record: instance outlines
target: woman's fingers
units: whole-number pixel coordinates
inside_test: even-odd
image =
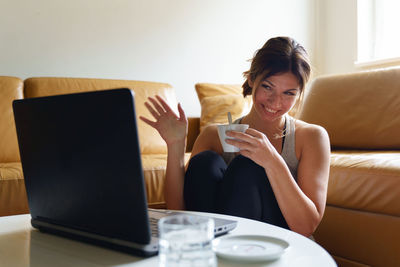
[[[226,132],[227,136],[235,138],[240,139],[247,142],[251,142],[260,138],[263,138],[265,135],[262,133],[254,129],[250,128],[249,128],[244,132],[232,131],[228,131]]]
[[[166,112],[170,112],[174,114],[173,110],[171,108],[165,100],[158,95],[156,95],[157,100],[158,100],[162,107]]]
[[[164,99],[157,95],[156,96],[157,100],[159,101],[165,111],[166,112],[172,115],[177,119],[184,120],[186,120],[186,117],[183,110],[180,105],[180,103],[178,103],[179,119],[176,114],[169,105]]]
[[[252,143],[246,142],[240,140],[230,139],[228,138],[224,141],[229,144],[237,147],[241,150],[249,150],[253,148],[254,146],[253,147]]]
[[[154,109],[152,105],[151,105],[147,102],[144,103],[146,107],[156,120],[157,119],[160,117],[160,114],[156,111]]]
[[[257,137],[262,137],[264,134],[252,128],[249,128],[244,132],[252,136]]]
[[[166,112],[165,111],[163,108],[154,98],[150,97],[147,99],[152,103],[154,107],[158,112],[161,115]]]
[[[157,99],[155,99],[151,97],[148,98],[151,103],[152,103],[154,107],[157,111],[159,115],[159,117],[165,114],[171,115],[177,119],[178,119],[177,115],[176,114],[169,105],[164,99],[157,95],[154,97]],[[158,118],[157,116],[156,118]],[[179,110],[179,107],[178,108]],[[181,115],[181,112],[180,113]]]
[[[227,132],[227,136],[231,137],[236,139],[227,139],[227,141],[226,142],[230,144],[238,147],[241,149],[246,150],[250,150],[261,145],[262,141],[263,140],[265,135],[262,133],[254,129],[250,128],[248,128],[245,132],[229,131]]]
[[[140,119],[149,125],[154,128],[156,128],[156,123],[142,116],[139,116]]]
[[[182,121],[186,121],[187,119],[183,109],[182,108],[180,103],[178,103],[179,119]]]
[[[178,121],[187,123],[187,119],[185,114],[179,102],[178,104],[179,118],[177,115],[171,108],[168,104],[164,99],[157,95],[153,98],[154,97],[148,97],[148,102],[147,100],[144,104],[146,107],[156,120],[155,122],[150,121],[150,120],[144,117],[141,117],[142,120],[148,124],[154,127],[158,127],[157,125],[160,121],[164,121],[164,119],[171,118],[175,120],[180,120]]]
[[[227,136],[241,140],[243,142],[247,142],[252,143],[255,137],[250,135],[246,133],[234,131],[228,131],[226,132]]]

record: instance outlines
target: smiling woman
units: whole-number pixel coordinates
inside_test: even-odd
[[[252,95],[253,105],[249,113],[234,122],[250,125],[246,132],[227,131],[226,135],[235,139],[226,139],[227,143],[239,148],[239,152],[225,152],[219,140],[217,126],[213,125],[206,127],[200,134],[194,144],[190,160],[186,168],[183,164],[187,130],[187,120],[183,109],[178,105],[179,115],[175,114],[170,106],[160,97],[150,98],[146,105],[156,121],[140,118],[157,130],[167,143],[168,149],[165,195],[168,208],[223,213],[262,221],[293,230],[306,236],[311,235],[321,221],[325,207],[329,167],[330,147],[328,135],[322,127],[294,119],[287,114],[302,94],[306,83],[310,75],[310,67],[307,54],[303,47],[290,37],[277,37],[269,40],[253,57],[250,70],[245,72],[246,81],[243,85],[243,96]]]

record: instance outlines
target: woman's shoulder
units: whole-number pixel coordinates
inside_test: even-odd
[[[297,119],[295,120],[296,132],[296,140],[302,141],[307,143],[312,142],[320,141],[321,142],[328,142],[329,144],[329,137],[327,132],[325,128],[319,125],[310,123]]]
[[[310,134],[315,133],[323,134],[327,133],[327,132],[324,127],[323,127],[319,125],[306,122],[299,119],[294,119],[296,128],[296,132],[299,131],[302,133],[306,134]]]

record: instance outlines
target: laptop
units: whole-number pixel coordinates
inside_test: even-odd
[[[151,230],[151,223],[164,216],[169,216],[176,212],[148,209],[141,159],[134,102],[134,92],[126,88],[15,100],[13,106],[21,160],[24,175],[32,226],[42,231],[88,242],[137,255],[148,256],[158,254],[158,243],[156,229]],[[216,227],[215,232],[216,236],[226,233],[236,227],[237,221],[214,218]]]

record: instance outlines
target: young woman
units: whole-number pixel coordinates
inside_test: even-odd
[[[250,112],[235,123],[249,124],[249,129],[244,133],[231,131],[226,134],[238,140],[227,139],[227,142],[240,148],[240,153],[224,153],[218,137],[217,126],[210,126],[204,129],[195,142],[189,162],[185,169],[184,163],[187,129],[187,117],[178,103],[179,116],[175,114],[165,101],[160,97],[150,98],[145,104],[154,117],[155,122],[141,116],[141,119],[157,130],[165,141],[168,148],[165,195],[168,209],[184,209],[228,214],[262,221],[290,229],[306,236],[310,236],[321,221],[325,209],[329,171],[330,144],[327,132],[321,127],[292,118],[288,113],[302,96],[311,70],[305,49],[294,40],[286,36],[269,39],[264,46],[258,50],[252,60],[250,70],[244,73],[246,81],[243,85],[243,96],[252,94],[253,104]]]

